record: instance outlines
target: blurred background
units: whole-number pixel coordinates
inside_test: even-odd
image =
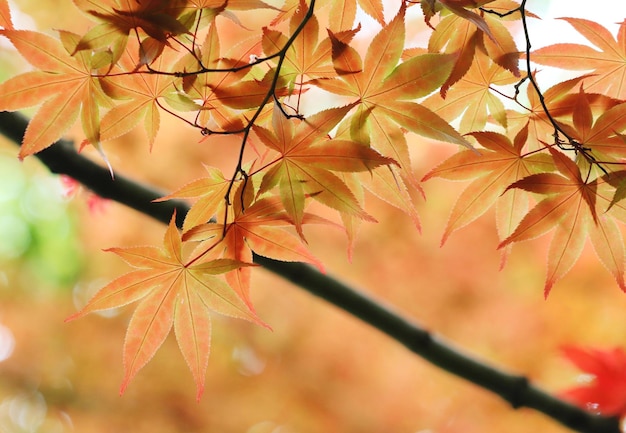
[[[118,204],[94,198],[89,192],[48,173],[33,157],[19,163],[16,145],[0,136],[0,432],[262,433],[395,432],[403,433],[556,432],[569,431],[531,410],[513,410],[493,395],[433,367],[367,325],[260,268],[253,273],[253,299],[259,316],[273,327],[273,332],[246,322],[215,316],[206,390],[200,403],[196,403],[194,382],[171,335],[154,358],[138,375],[122,397],[118,392],[123,373],[121,349],[132,306],[70,323],[62,322],[102,286],[129,269],[117,256],[101,251],[112,246],[160,245],[164,226]],[[350,264],[345,236],[322,227],[307,227],[311,249],[325,263],[328,273],[369,293],[465,351],[498,367],[527,376],[544,389],[555,392],[575,385],[579,372],[560,356],[559,348],[566,343],[600,348],[626,345],[626,298],[589,247],[573,270],[556,285],[547,301],[542,297],[548,237],[516,246],[507,266],[500,272],[493,212],[454,234],[442,249],[439,245],[449,212],[463,185],[433,179],[424,185],[427,199],[417,199],[423,230],[418,234],[409,217],[370,196],[366,206],[381,223],[363,225]],[[203,168],[194,163],[200,159],[228,168],[238,146],[224,137],[200,142],[196,132],[165,121],[151,153],[145,144],[145,134],[139,129],[105,146],[115,170],[168,191],[203,175]],[[15,22],[40,29],[67,28],[82,32],[76,10],[69,0],[55,2],[53,15],[40,1],[24,0],[14,2]],[[414,167],[418,178],[456,150],[451,145],[416,143]],[[0,82],[22,70],[26,65],[5,45],[0,46]],[[575,14],[575,10],[552,11],[546,2],[528,2],[534,13]],[[81,140],[79,126],[69,136]],[[551,20],[552,31],[566,28]],[[532,3],[544,3],[543,10],[533,9]],[[602,22],[615,32],[612,20]],[[423,26],[418,16],[410,23]]]

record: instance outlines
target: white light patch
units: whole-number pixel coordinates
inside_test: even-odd
[[[15,339],[13,334],[10,329],[5,326],[0,325],[0,362],[1,362],[9,358],[12,354],[14,350],[15,346]]]

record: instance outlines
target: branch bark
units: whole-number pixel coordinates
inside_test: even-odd
[[[498,395],[514,408],[528,407],[543,413],[561,424],[581,433],[620,433],[619,422],[617,418],[594,415],[546,393],[530,383],[526,377],[508,373],[479,361],[457,349],[450,344],[389,307],[359,291],[327,275],[322,274],[307,264],[282,262],[255,255],[254,261],[280,276],[362,320],[405,346],[412,352],[427,360],[436,366]],[[182,201],[152,202],[155,198],[163,197],[165,193],[118,175],[112,180],[108,169],[77,153],[72,143],[66,140],[61,141],[35,155],[52,173],[69,175],[99,195],[126,205],[165,224],[169,222],[173,211],[177,209],[177,225],[181,226],[190,205]],[[0,132],[19,146],[29,121],[23,116],[16,113],[0,112]]]

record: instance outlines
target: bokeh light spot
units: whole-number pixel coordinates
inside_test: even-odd
[[[12,354],[14,350],[15,344],[15,339],[13,334],[10,329],[5,326],[0,325],[0,362],[1,362],[9,358]]]

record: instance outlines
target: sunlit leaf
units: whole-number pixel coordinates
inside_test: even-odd
[[[91,312],[123,306],[132,302],[140,301],[129,323],[124,346],[124,377],[121,388],[122,394],[138,371],[149,362],[161,345],[173,326],[180,349],[193,375],[199,400],[204,390],[204,378],[210,350],[210,311],[248,320],[266,326],[224,281],[214,275],[249,265],[242,262],[222,258],[207,262],[193,260],[183,261],[181,240],[175,225],[175,216],[173,216],[165,235],[163,248],[150,247],[114,248],[109,250],[120,256],[130,265],[138,269],[115,280],[100,290],[82,310],[69,317],[67,321],[75,320]]]

